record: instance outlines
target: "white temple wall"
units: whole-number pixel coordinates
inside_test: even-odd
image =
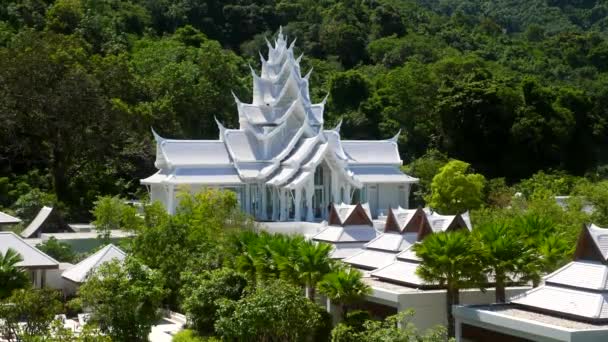
[[[168,209],[168,204],[166,187],[164,185],[158,184],[154,184],[150,185],[150,202],[153,203],[157,201],[161,203],[164,207]]]
[[[409,208],[409,200],[410,184],[398,183],[372,183],[370,184],[365,184],[367,201],[369,202],[371,213],[373,218],[377,218],[380,215],[388,215],[388,208],[395,208],[399,206],[405,208]]]

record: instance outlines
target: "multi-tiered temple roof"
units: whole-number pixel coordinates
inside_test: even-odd
[[[154,133],[157,145],[155,166],[160,170],[154,175],[142,180],[143,185],[182,185],[223,186],[251,184],[279,191],[273,200],[290,202],[283,191],[293,191],[296,211],[307,209],[307,219],[312,219],[313,178],[321,163],[326,173],[332,172],[332,189],[326,189],[323,199],[325,208],[330,203],[350,202],[354,190],[363,188],[365,184],[406,184],[409,192],[409,184],[418,180],[402,173],[399,168],[402,164],[397,145],[397,136],[391,139],[375,141],[341,141],[340,124],[330,130],[324,127],[324,115],[325,99],[319,103],[312,103],[309,91],[309,78],[311,70],[303,77],[300,68],[301,57],[294,56],[294,41],[289,44],[285,36],[280,31],[274,45],[268,42],[268,58],[261,57],[262,72],[258,75],[252,68],[253,82],[252,103],[245,103],[235,96],[240,126],[234,129],[226,128],[218,121],[219,140],[180,140],[166,139]],[[284,218],[290,208],[288,204],[272,206],[281,208],[277,214]],[[307,202],[300,206],[298,199]],[[261,212],[262,219],[267,212]]]

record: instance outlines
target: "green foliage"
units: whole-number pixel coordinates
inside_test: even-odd
[[[506,301],[505,289],[508,284],[519,280],[518,277],[526,278],[534,275],[536,271],[529,267],[540,260],[538,255],[531,245],[522,244],[521,237],[512,226],[498,222],[494,222],[486,225],[476,226],[474,232],[474,237],[478,254],[481,264],[484,268],[485,273],[493,276],[496,289],[496,302],[503,303]]]
[[[79,290],[79,294],[83,301],[83,305],[91,308],[93,313],[91,320],[99,325],[101,331],[117,341],[147,341],[152,326],[159,318],[158,310],[166,292],[163,288],[163,280],[159,272],[149,268],[133,258],[127,258],[124,262],[115,261],[109,262],[100,266]]]
[[[448,161],[447,156],[436,149],[432,149],[427,151],[424,155],[416,159],[409,164],[403,166],[402,168],[404,172],[419,179],[419,181],[415,186],[413,193],[415,203],[419,204],[423,203],[424,198],[430,195],[432,180],[439,171]]]
[[[35,188],[20,196],[14,203],[12,207],[15,211],[15,214],[23,220],[28,222],[32,220],[44,206],[54,207],[57,203],[57,198],[52,194],[47,193]]]
[[[206,190],[197,194],[180,194],[180,204],[175,215],[169,216],[163,206],[157,202],[144,207],[144,219],[131,243],[132,254],[150,267],[159,271],[163,278],[165,286],[169,291],[166,301],[173,309],[177,310],[180,301],[179,290],[182,286],[181,275],[186,270],[197,272],[219,268],[225,263],[231,263],[233,258],[232,251],[227,243],[229,236],[235,232],[252,228],[252,221],[240,212],[234,193],[228,191]]]
[[[566,196],[571,194],[582,180],[581,178],[569,175],[564,172],[556,172],[546,173],[542,171],[539,171],[527,179],[525,179],[518,183],[515,188],[527,198],[529,198],[539,192],[547,192],[552,195],[557,196]]]
[[[47,240],[37,245],[35,247],[52,257],[56,260],[60,262],[74,263],[77,262],[78,256],[73,250],[70,245],[64,242],[59,241],[54,237],[52,237]]]
[[[353,304],[358,301],[362,300],[365,296],[371,294],[371,287],[364,283],[362,279],[362,273],[356,269],[346,266],[344,267],[336,266],[332,272],[325,275],[318,285],[319,291],[334,303],[341,306],[343,318],[347,317],[348,311],[348,306]]]
[[[450,214],[463,213],[469,210],[479,208],[483,202],[483,192],[486,180],[481,174],[469,173],[469,164],[461,161],[454,160],[449,162],[440,169],[439,173],[434,176],[431,185],[431,193],[427,200],[430,207],[444,214]]]
[[[209,341],[212,339],[208,339],[200,336],[196,333],[196,331],[188,329],[184,329],[174,335],[172,341],[175,342],[200,342]]]
[[[28,287],[30,283],[28,274],[20,267],[16,265],[23,261],[23,257],[12,248],[8,248],[4,254],[0,253],[0,300],[4,298],[9,297],[14,290]]]
[[[0,304],[0,319],[6,320],[3,328],[16,336],[21,340],[27,340],[34,337],[47,335],[50,331],[54,316],[60,313],[62,309],[59,292],[51,289],[21,289],[14,291],[12,295]]]
[[[184,285],[181,289],[181,294],[183,298],[183,302],[182,307],[194,329],[202,334],[206,334],[213,333],[215,323],[218,318],[218,302],[222,299],[239,300],[242,296],[247,283],[246,279],[240,274],[233,270],[228,268],[223,268],[196,274],[189,272],[183,275],[182,278]]]
[[[310,338],[320,324],[320,316],[317,311],[317,305],[303,297],[300,289],[281,280],[273,280],[258,286],[252,294],[237,301],[224,300],[220,302],[219,320],[216,321],[215,328],[218,335],[227,340],[259,340],[292,341],[304,341]]]
[[[434,233],[424,239],[422,243],[414,245],[414,251],[421,260],[421,264],[416,271],[417,275],[422,279],[431,284],[437,284],[447,289],[446,300],[446,308],[449,336],[453,337],[455,333],[454,326],[454,319],[452,313],[452,306],[459,303],[459,289],[483,284],[485,276],[473,239],[467,231]]]
[[[15,200],[33,189],[53,195],[68,219],[83,222],[91,219],[90,207],[99,196],[137,197],[143,192],[137,180],[154,172],[151,126],[170,138],[217,138],[214,115],[229,127],[238,125],[231,89],[245,102],[249,101],[250,74],[246,63],[259,66],[256,52],[265,50],[264,37],[272,38],[281,24],[288,37],[298,37],[297,52],[305,53],[301,70],[315,69],[310,79],[312,101],[319,102],[328,92],[331,98],[325,108],[326,128],[344,118],[342,136],[346,139],[384,139],[402,131],[399,144],[402,159],[408,164],[431,148],[468,163],[489,178],[505,178],[508,185],[542,170],[562,170],[577,176],[606,163],[606,122],[608,103],[608,52],[606,6],[600,1],[566,2],[552,1],[403,1],[385,0],[371,1],[227,1],[56,0],[6,1],[0,10],[0,117],[0,153],[2,161],[0,187],[0,206],[15,208]],[[19,184],[33,170],[49,180],[41,186],[30,178],[26,189]],[[429,192],[423,187],[416,196],[416,202]]]
[[[368,319],[363,322],[362,327],[358,329],[345,323],[338,324],[332,331],[332,342],[361,342],[384,341],[391,342],[406,341],[441,342],[448,341],[446,329],[439,326],[430,330],[424,335],[419,335],[415,327],[409,322],[414,313],[412,310],[403,311],[396,315],[390,316],[381,321]]]
[[[98,238],[102,239],[107,244],[110,238],[111,230],[127,230],[136,231],[141,223],[136,211],[135,207],[126,204],[124,200],[116,196],[112,197],[108,196],[98,198],[94,205],[92,213],[95,218],[93,222],[98,233]]]

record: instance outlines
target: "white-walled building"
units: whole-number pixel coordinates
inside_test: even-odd
[[[174,213],[177,203],[176,194],[182,187],[194,192],[206,187],[231,190],[237,193],[242,209],[261,220],[276,221],[315,221],[327,218],[329,203],[369,203],[372,218],[392,207],[408,207],[409,187],[418,180],[402,173],[399,168],[402,164],[397,145],[397,136],[387,140],[371,141],[353,141],[340,139],[340,125],[331,129],[324,128],[324,102],[312,104],[309,93],[309,73],[302,78],[300,70],[300,57],[294,58],[294,41],[289,46],[281,31],[273,46],[268,42],[268,58],[261,57],[262,69],[259,76],[253,71],[253,103],[244,103],[235,97],[240,125],[238,129],[228,129],[218,122],[219,140],[181,140],[165,139],[154,133],[157,145],[155,166],[160,171],[140,182],[149,188],[151,200],[162,202],[170,213]]]
[[[478,306],[454,306],[454,313],[456,324],[456,340],[464,342],[503,341],[591,342],[608,341],[608,243],[608,230],[592,225],[583,228],[577,243],[573,261],[552,273],[544,277],[541,285],[511,298],[509,304],[482,305]]]

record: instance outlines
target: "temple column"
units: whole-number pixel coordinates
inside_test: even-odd
[[[279,221],[286,221],[288,212],[287,203],[286,193],[285,189],[279,189],[280,208],[279,213],[280,211],[279,217]]]
[[[251,204],[252,200],[251,195],[251,186],[250,184],[246,184],[245,187],[245,212],[253,216],[255,216],[255,214],[251,212]]]
[[[347,204],[351,204],[351,185],[347,183],[345,186],[345,203]]]
[[[272,189],[272,220],[276,222],[279,218],[279,206],[278,189],[275,187],[270,189]]]
[[[295,208],[294,213],[294,221],[301,221],[301,209],[302,205],[301,200],[302,190],[300,189],[295,189],[295,195],[294,204]]]
[[[331,175],[332,200],[333,204],[339,204],[340,202],[340,197],[338,180],[334,172],[332,172]]]
[[[312,177],[312,179],[307,183],[306,198],[307,208],[306,221],[310,222],[314,221],[313,208],[314,183],[314,177]]]
[[[260,185],[261,191],[261,204],[260,219],[263,220],[267,220],[267,190],[266,185],[267,184],[263,183]]]
[[[168,185],[167,186],[167,202],[166,200],[167,209],[168,213],[172,215],[175,213],[175,193],[174,189],[175,189],[174,185],[170,184]]]

